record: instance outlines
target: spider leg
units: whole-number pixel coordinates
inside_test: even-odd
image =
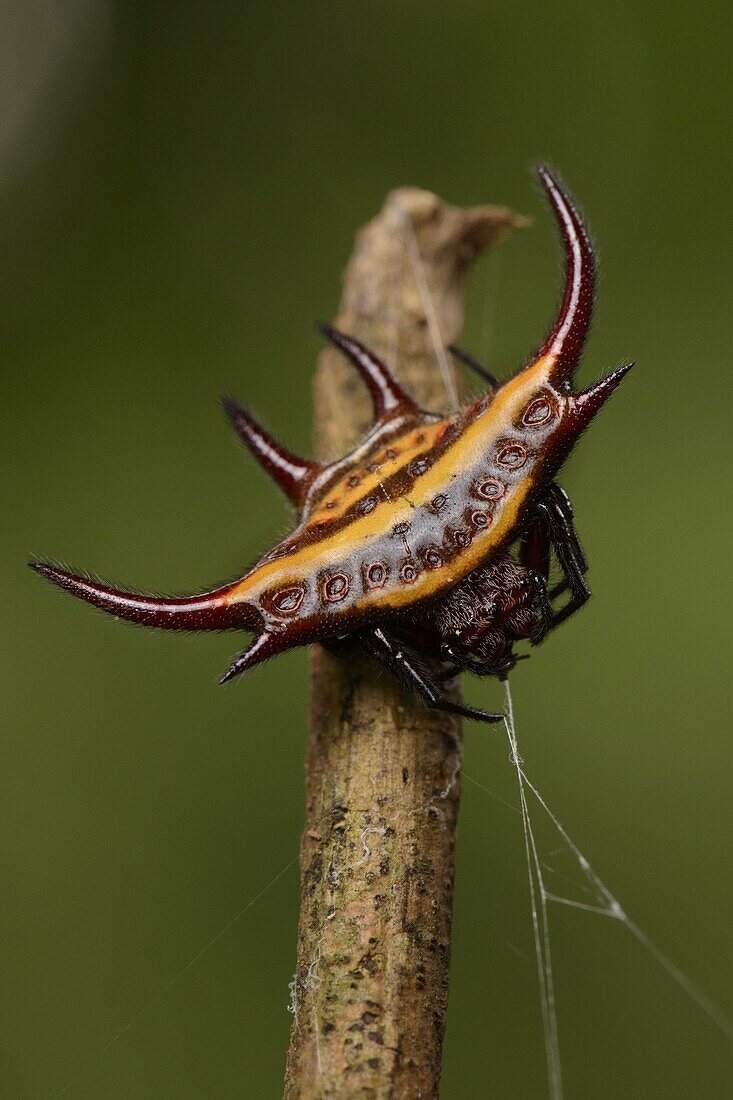
[[[512,654],[496,662],[480,661],[458,652],[448,643],[444,643],[441,647],[441,658],[449,662],[448,668],[442,671],[437,678],[441,681],[447,680],[463,672],[469,672],[479,677],[496,676],[500,678],[508,673],[519,660],[528,659],[529,655],[516,656]]]
[[[494,390],[499,388],[500,383],[496,376],[471,355],[455,345],[451,344],[447,348],[455,358],[470,369],[486,382]]]
[[[521,552],[523,563],[536,567],[538,553],[542,559],[542,563],[549,562],[549,547],[554,550],[563,573],[563,580],[549,592],[549,598],[553,599],[569,589],[570,597],[564,607],[552,613],[548,628],[552,629],[561,624],[589,600],[591,591],[585,579],[588,563],[574,527],[572,507],[567,494],[554,483],[549,486],[535,505],[537,520],[530,528]],[[547,576],[547,568],[540,566],[541,571]]]
[[[478,675],[489,675],[493,671],[493,667],[460,655],[446,642],[440,649],[440,659],[451,663],[436,674],[435,679],[440,684],[451,679],[465,671],[470,671]],[[344,656],[358,648],[368,649],[370,654],[374,655],[371,648],[363,645],[359,647],[359,640],[361,635],[353,634],[342,638],[321,639],[320,643],[323,648],[337,656]],[[410,644],[409,648],[411,656],[415,656],[416,651]]]
[[[423,701],[428,708],[455,714],[489,723],[495,723],[503,720],[504,714],[484,711],[443,697],[439,685],[414,652],[395,639],[391,638],[382,628],[377,627],[357,635],[362,647],[388,669],[399,682],[408,688]]]
[[[545,498],[551,503],[560,524],[579,566],[580,570],[584,573],[588,570],[588,562],[574,526],[574,511],[568,495],[560,486],[553,482],[547,487]]]
[[[548,590],[545,573],[533,572],[532,576],[535,587],[537,606],[540,616],[540,621],[537,628],[531,637],[532,643],[536,645],[543,641],[546,636],[555,624],[555,612],[551,600],[551,596]]]

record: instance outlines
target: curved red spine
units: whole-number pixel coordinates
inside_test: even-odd
[[[232,398],[223,398],[222,403],[228,418],[242,440],[259,463],[270,475],[289,499],[296,505],[301,504],[308,487],[321,468],[317,463],[299,457],[288,451],[257,423],[252,416]]]
[[[373,401],[376,419],[383,421],[410,413],[419,414],[420,410],[413,400],[400,385],[385,364],[367,348],[357,340],[324,323],[320,323],[316,326],[326,338],[339,348],[356,368],[369,389]]]
[[[177,630],[221,630],[238,627],[252,629],[254,624],[259,622],[259,615],[246,603],[228,604],[227,598],[233,586],[229,585],[198,595],[172,598],[132,593],[74,573],[49,563],[34,561],[29,566],[63,590],[118,618],[144,625]]]
[[[557,318],[547,338],[537,353],[536,359],[548,355],[554,358],[553,381],[558,383],[567,382],[572,378],[589,331],[595,298],[596,266],[595,256],[589,233],[580,214],[569,193],[558,177],[543,165],[537,165],[537,173],[549,199],[559,226],[565,253],[565,284],[563,297]]]

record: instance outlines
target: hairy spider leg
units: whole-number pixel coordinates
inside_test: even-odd
[[[537,607],[541,616],[540,625],[531,638],[532,644],[539,644],[547,635],[553,626],[555,614],[548,590],[546,576],[539,572],[529,571],[535,585],[537,600]]]
[[[549,596],[552,600],[568,589],[571,595],[564,607],[552,613],[549,629],[553,629],[565,621],[591,598],[591,592],[584,575],[588,567],[588,563],[579,541],[573,522],[573,514],[569,499],[562,489],[552,483],[536,503],[535,507],[542,531],[542,536],[555,552],[563,574],[563,580],[550,591]]]
[[[482,662],[459,653],[455,649],[450,643],[444,643],[441,647],[441,659],[451,662],[447,668],[442,670],[438,676],[440,682],[446,681],[463,672],[469,672],[479,677],[495,676],[502,679],[509,673],[518,661],[529,659],[529,654],[507,656],[500,661],[494,663]]]
[[[323,638],[319,644],[329,652],[337,656],[344,656],[359,650],[381,663],[400,684],[423,701],[428,708],[454,713],[492,723],[504,719],[502,714],[488,712],[446,699],[440,693],[439,685],[463,671],[475,671],[477,675],[490,675],[505,676],[519,658],[510,658],[491,666],[455,655],[456,666],[448,670],[441,670],[434,678],[428,671],[422,658],[411,645],[406,645],[404,641],[386,633],[380,627],[370,631],[355,632],[340,638]],[[446,658],[451,647],[445,646]]]
[[[468,353],[456,345],[452,344],[447,348],[455,358],[464,365],[468,367],[490,386],[492,390],[498,389],[501,384],[498,378],[476,359]]]
[[[489,723],[503,722],[504,714],[490,712],[448,699],[441,694],[440,686],[414,652],[381,628],[377,627],[353,636],[356,643],[391,672],[394,677],[422,700],[429,709],[451,713]]]
[[[582,572],[586,572],[588,568],[588,561],[574,526],[574,510],[567,492],[556,483],[551,483],[547,488],[546,492],[552,499],[554,508],[562,524],[567,538],[572,547],[573,554],[577,561]]]

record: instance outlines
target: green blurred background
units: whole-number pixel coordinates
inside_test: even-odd
[[[592,564],[593,602],[513,677],[519,736],[528,771],[633,918],[724,1010],[731,1012],[731,754],[728,730],[729,514],[722,497],[730,368],[728,296],[723,290],[733,250],[730,139],[730,5],[648,0],[610,4],[515,2],[279,4],[14,0],[0,14],[0,232],[2,248],[3,742],[0,817],[4,872],[2,1096],[51,1099],[86,1065],[65,1096],[81,1099],[278,1097],[291,1018],[285,1010],[295,957],[298,867],[290,869],[90,1066],[86,1064],[298,854],[307,709],[306,653],[294,652],[225,690],[215,682],[237,645],[232,636],[174,637],[116,625],[52,591],[23,566],[29,554],[47,554],[139,588],[189,592],[249,565],[289,524],[286,508],[224,427],[216,395],[234,390],[295,448],[308,449],[311,378],[318,347],[311,320],[333,314],[354,233],[395,185],[420,184],[457,203],[504,202],[538,220],[475,270],[464,342],[500,373],[513,370],[544,333],[558,295],[558,244],[527,167],[540,156],[559,167],[584,206],[600,248],[603,278],[594,334],[582,376],[587,382],[631,355],[639,364],[564,472]],[[546,1082],[520,818],[471,782],[465,783],[459,839],[453,967],[442,1096],[542,1098]],[[733,1094],[733,1052],[727,1040],[617,923],[559,907],[551,915],[566,1097],[726,1097]],[[518,803],[504,738],[474,725],[466,729],[466,773],[510,803]],[[553,887],[576,897],[577,874],[553,835],[541,833]],[[500,704],[499,685],[471,683],[466,692],[481,706]]]

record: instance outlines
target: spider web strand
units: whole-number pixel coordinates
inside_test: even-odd
[[[413,225],[407,213],[401,208],[398,212],[408,254],[423,307],[430,335],[449,401],[451,410],[456,411],[460,405],[454,372],[443,343],[439,325]]]
[[[621,904],[597,873],[524,770],[524,764],[518,753],[511,694],[508,680],[505,684],[507,715],[506,723],[512,752],[512,763],[517,770],[523,819],[527,834],[532,842],[533,834],[525,792],[529,790],[551,821],[581,870],[598,904],[590,904],[560,895],[546,889],[536,851],[532,851],[533,860],[537,860],[535,871],[541,903],[540,910],[548,902],[619,920],[631,934],[690,998],[712,1021],[729,1040],[733,1041],[733,1022],[666,954],[627,914]],[[554,1019],[554,998],[550,998],[550,1032],[546,1034],[546,1043],[554,1043],[557,1050],[557,1031]],[[544,966],[552,968],[549,959],[549,931],[545,921],[543,937],[547,937],[547,947],[543,947]],[[546,1001],[551,991],[541,989],[541,995]],[[533,925],[535,903],[532,899]]]
[[[506,709],[505,725],[510,747],[511,761],[516,770],[519,792],[529,887],[531,911],[540,996],[550,1100],[562,1100],[563,1094],[561,1064],[555,1002],[554,983],[547,906],[547,897],[525,791],[525,779],[517,743],[511,692],[508,680],[505,680]]]

